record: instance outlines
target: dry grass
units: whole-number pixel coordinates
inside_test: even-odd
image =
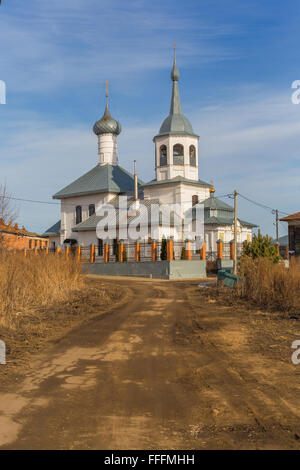
[[[15,329],[20,323],[20,314],[34,311],[43,306],[49,306],[60,301],[65,301],[72,296],[73,293],[81,288],[83,283],[80,264],[74,260],[67,260],[62,256],[57,256],[50,254],[40,254],[37,256],[30,254],[26,257],[22,254],[13,254],[4,250],[0,252],[0,326],[11,329]]]
[[[265,308],[270,308],[292,313],[298,313],[300,309],[300,259],[291,259],[289,269],[285,268],[284,263],[275,264],[265,258],[259,258],[255,259],[244,257],[241,263],[241,269],[240,273],[243,281],[239,283],[237,291],[238,295],[243,298],[252,301],[259,306]]]

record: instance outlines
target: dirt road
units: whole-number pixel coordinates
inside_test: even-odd
[[[291,330],[286,322],[270,322],[261,314],[252,319],[243,312],[233,312],[230,307],[222,307],[209,297],[200,294],[196,282],[166,282],[124,279],[107,279],[101,282],[112,283],[128,288],[129,297],[123,305],[75,329],[31,361],[29,370],[20,373],[18,380],[0,393],[0,449],[151,449],[274,448],[300,449],[300,427],[299,382],[300,366],[294,366],[290,360]],[[267,323],[269,327],[267,336],[262,333]]]

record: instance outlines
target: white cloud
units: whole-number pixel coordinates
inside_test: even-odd
[[[127,88],[127,83],[139,74],[144,74],[148,71],[169,67],[171,44],[175,37],[180,40],[181,61],[183,65],[197,58],[198,62],[219,61],[235,57],[236,53],[220,43],[213,43],[212,39],[240,33],[232,25],[201,22],[187,14],[180,17],[170,9],[156,8],[146,2],[134,2],[126,3],[116,0],[109,3],[93,0],[42,2],[38,0],[31,0],[31,8],[24,10],[24,1],[16,1],[16,10],[9,14],[7,9],[0,16],[0,42],[5,45],[5,52],[0,58],[1,72],[9,87],[10,92],[38,92],[94,82],[106,77],[114,78],[122,76],[118,86]]]

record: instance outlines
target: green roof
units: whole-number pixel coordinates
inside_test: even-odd
[[[222,217],[208,216],[204,215],[204,223],[207,225],[233,225],[234,223],[234,217]],[[244,221],[238,218],[238,220],[242,226],[243,226],[254,228],[258,226],[254,224],[246,221]]]
[[[178,183],[183,183],[189,185],[199,186],[206,187],[211,187],[211,184],[207,183],[206,182],[199,179],[200,180],[193,180],[180,176],[176,176],[175,178],[157,181],[158,180],[153,180],[149,182],[142,185],[142,187],[144,187],[156,185],[162,185]]]
[[[115,221],[117,221],[117,226],[119,226],[119,217],[120,217],[118,196],[106,204],[110,206],[114,206],[116,211],[115,216],[113,215],[111,220],[109,213],[102,216],[97,215],[96,213],[91,216],[87,219],[74,227],[72,230],[73,232],[88,231],[97,229],[97,225],[105,216],[106,223],[114,225]],[[149,199],[143,200],[143,199],[139,202],[144,205],[149,212],[152,204],[159,204],[159,199],[147,200]],[[127,223],[129,223],[136,218],[136,215],[131,215],[127,214]],[[134,202],[134,198],[128,198],[127,205],[128,209]],[[121,220],[124,216],[123,209],[122,207]],[[103,207],[105,208],[105,204]]]
[[[212,210],[216,209],[225,210],[231,212],[233,212],[234,209],[232,207],[221,200],[213,196],[210,196],[210,197],[202,202],[200,203],[204,205],[204,208],[212,209]]]
[[[61,221],[60,220],[57,222],[52,226],[45,231],[42,236],[48,237],[47,236],[60,234],[61,225]]]
[[[221,200],[211,195],[209,198],[198,204],[204,205],[204,223],[208,225],[234,225],[234,208]],[[238,218],[239,221],[243,226],[255,228],[258,225],[245,221]]]
[[[279,244],[280,246],[285,247],[289,246],[289,239],[288,235],[284,235],[286,236],[282,236],[278,238]],[[277,241],[275,238],[272,242],[272,244],[276,244],[277,242]]]
[[[98,165],[88,172],[58,192],[52,197],[55,199],[62,199],[70,197],[90,194],[111,192],[114,193],[134,192],[134,176],[119,166],[107,164],[105,165]],[[143,183],[140,179],[138,183],[140,187]]]
[[[96,213],[94,214],[84,221],[80,223],[74,227],[72,229],[73,232],[85,231],[94,230],[96,229],[98,222],[103,218],[101,217],[96,215]]]

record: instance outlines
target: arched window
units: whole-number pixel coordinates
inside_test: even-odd
[[[180,144],[176,144],[173,148],[173,164],[176,165],[184,165],[184,147]]]
[[[198,204],[199,200],[198,195],[193,195],[192,198],[192,206],[194,206],[194,205]]]
[[[189,151],[190,165],[192,166],[196,166],[196,150],[194,145],[192,145],[189,147]]]
[[[76,225],[82,222],[82,207],[80,206],[76,206]]]
[[[163,144],[160,148],[160,166],[166,166],[167,164],[167,147],[164,145]]]
[[[91,215],[95,214],[95,204],[90,204],[89,207],[89,216],[93,216]]]
[[[98,239],[98,256],[103,256],[103,241],[102,239]]]

